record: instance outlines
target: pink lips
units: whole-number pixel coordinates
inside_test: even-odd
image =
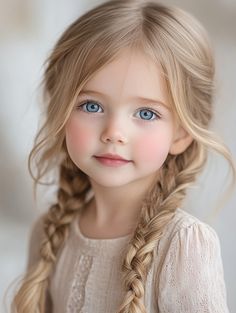
[[[130,162],[130,161],[123,158],[121,156],[108,153],[109,154],[98,155],[100,156],[95,156],[95,157],[98,161],[104,165],[111,166],[111,167],[115,167],[119,166],[124,165]]]

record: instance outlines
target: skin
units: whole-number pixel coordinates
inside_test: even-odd
[[[66,125],[66,142],[69,155],[75,164],[88,175],[94,192],[94,196],[82,214],[80,221],[80,229],[86,236],[94,238],[110,238],[122,236],[132,231],[135,225],[141,202],[169,153],[176,154],[181,152],[190,144],[191,139],[175,120],[168,101],[167,89],[159,67],[143,53],[138,51],[127,50],[122,52],[116,60],[103,67],[84,87]],[[110,167],[100,163],[93,156],[106,153],[118,154],[131,162],[119,167]],[[156,100],[143,102],[137,96]],[[94,112],[88,104],[93,105]],[[150,112],[151,109],[156,115]],[[91,101],[84,104],[87,100]]]

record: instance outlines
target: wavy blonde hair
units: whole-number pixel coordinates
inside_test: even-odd
[[[180,155],[169,155],[159,172],[158,180],[152,185],[142,205],[138,222],[122,264],[123,284],[125,295],[117,313],[146,313],[142,300],[144,296],[146,278],[152,262],[154,250],[163,233],[166,226],[174,217],[176,208],[180,206],[185,197],[187,188],[194,182],[206,163],[208,149],[211,148],[225,157],[231,167],[235,178],[235,167],[229,151],[208,129],[212,116],[212,106],[214,91],[214,62],[212,51],[205,30],[194,17],[178,8],[159,4],[154,1],[117,0],[106,2],[89,11],[76,20],[60,37],[47,61],[43,83],[45,93],[46,119],[36,137],[34,146],[29,156],[29,170],[36,184],[40,183],[41,179],[50,169],[59,168],[59,184],[56,203],[50,207],[44,219],[44,229],[45,237],[40,250],[41,259],[26,274],[12,304],[14,312],[24,313],[45,312],[45,298],[49,276],[57,258],[58,250],[66,240],[71,222],[84,206],[86,197],[91,188],[88,177],[73,164],[67,152],[65,141],[65,126],[77,98],[84,85],[104,66],[116,58],[123,48],[136,48],[151,56],[156,63],[161,65],[167,86],[174,114],[184,128],[193,138],[191,145]],[[36,167],[36,175],[32,169],[32,162]]]

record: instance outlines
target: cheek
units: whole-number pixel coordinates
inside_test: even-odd
[[[72,118],[72,119],[68,121],[68,123],[66,127],[66,141],[68,152],[76,153],[85,151],[89,150],[89,147],[91,147],[91,142],[94,137],[94,132],[88,127],[83,123],[79,123],[78,120]]]
[[[162,135],[160,134],[158,135],[152,132],[152,133],[147,134],[139,136],[138,140],[136,141],[135,148],[135,155],[141,162],[149,164],[153,163],[161,166],[165,160],[168,154],[170,146],[171,139],[169,138],[171,137],[166,134]]]

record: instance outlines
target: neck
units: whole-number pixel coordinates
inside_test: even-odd
[[[154,178],[148,177],[146,183],[140,183],[137,181],[121,186],[109,187],[105,187],[98,184],[94,181],[90,179],[94,195],[87,208],[90,217],[98,227],[102,227],[106,225],[115,225],[120,224],[129,225],[134,227],[136,225],[143,201],[152,183],[153,179]]]

